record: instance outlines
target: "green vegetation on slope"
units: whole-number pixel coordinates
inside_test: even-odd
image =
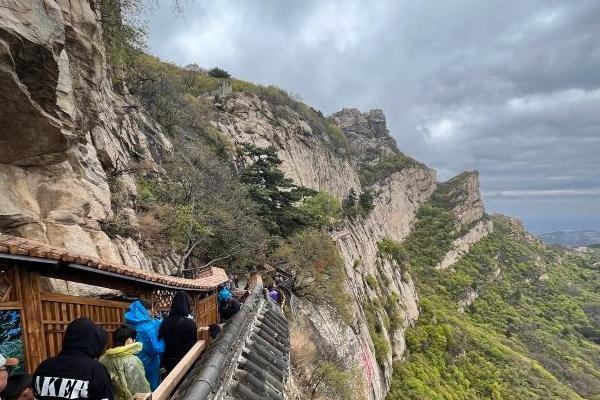
[[[294,290],[296,294],[316,303],[333,306],[344,321],[349,324],[353,321],[350,305],[350,299],[344,285],[345,279],[344,265],[335,244],[327,234],[311,229],[307,229],[292,236],[280,245],[273,255],[273,259],[278,262],[284,262],[294,269],[296,276],[295,286]]]
[[[404,169],[417,166],[422,167],[425,166],[410,157],[400,153],[390,157],[379,161],[375,163],[368,163],[361,165],[359,172],[359,177],[362,185],[367,187],[382,181],[396,172],[400,172]]]
[[[416,283],[421,301],[421,315],[415,327],[407,330],[407,361],[396,363],[388,400],[480,399],[600,399],[600,293],[600,270],[590,267],[590,262],[559,251],[549,250],[498,219],[494,221],[495,231],[472,248],[471,252],[449,270],[440,271],[433,268],[448,249],[454,236],[452,217],[439,202],[422,207],[414,230],[404,243],[398,244],[388,240],[380,243],[380,251],[388,253],[411,271]],[[459,303],[472,293],[477,293],[478,297],[470,306],[463,302],[464,312],[459,311]]]

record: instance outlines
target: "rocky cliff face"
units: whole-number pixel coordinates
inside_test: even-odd
[[[41,0],[26,1],[16,0],[0,8],[0,82],[3,88],[0,103],[0,231],[33,238],[75,251],[148,269],[152,266],[133,239],[118,237],[109,238],[100,224],[113,216],[115,184],[125,189],[124,203],[125,214],[135,221],[135,214],[131,208],[130,200],[135,194],[135,183],[130,172],[144,162],[145,168],[158,168],[156,162],[159,152],[171,146],[157,125],[147,119],[134,99],[113,92],[107,76],[98,14],[86,0],[67,1]]]
[[[484,205],[479,192],[479,174],[475,171],[466,171],[446,182],[440,184],[434,197],[434,201],[437,201],[449,207],[451,212],[454,216],[456,223],[457,238],[452,242],[452,248],[444,257],[436,267],[440,269],[445,269],[450,267],[469,251],[469,248],[488,234],[493,230],[493,224],[491,220],[485,217],[485,212]]]
[[[234,144],[251,143],[261,147],[275,146],[283,163],[282,168],[288,177],[303,186],[325,190],[340,198],[346,195],[350,189],[360,187],[358,176],[349,159],[338,156],[325,145],[321,132],[313,132],[311,125],[290,107],[275,106],[260,100],[256,95],[236,93],[224,101],[220,107],[222,111],[215,116],[214,124],[230,138]]]
[[[371,110],[367,113],[363,113],[356,109],[344,109],[335,113],[331,117],[332,122],[341,127],[349,139],[350,149],[350,153],[355,164],[356,165],[367,162],[376,162],[390,157],[397,153],[395,140],[390,136],[387,128],[385,115],[382,110],[378,109]]]
[[[0,232],[29,237],[89,255],[167,273],[171,265],[152,263],[133,238],[107,234],[105,227],[118,211],[133,227],[138,224],[133,204],[136,194],[135,170],[160,170],[160,155],[171,150],[171,145],[157,124],[145,114],[139,102],[124,90],[120,93],[113,89],[107,74],[98,13],[87,0],[14,0],[0,7],[0,82],[4,89],[0,97]],[[361,371],[367,399],[383,399],[389,386],[392,361],[402,359],[405,349],[404,332],[418,317],[418,296],[409,274],[379,252],[378,243],[385,238],[401,241],[408,235],[420,205],[429,200],[437,187],[434,171],[401,155],[389,133],[381,109],[363,113],[354,109],[345,109],[331,116],[330,121],[341,129],[345,142],[345,149],[336,148],[325,132],[315,130],[304,116],[286,105],[274,105],[251,94],[231,93],[231,88],[221,88],[214,100],[213,125],[224,133],[234,144],[253,143],[259,146],[275,146],[283,163],[283,171],[298,184],[330,192],[342,200],[352,189],[358,194],[368,190],[374,194],[374,209],[367,215],[348,219],[331,234],[345,263],[347,289],[351,295],[355,319],[350,326],[342,321],[331,308],[301,301],[297,310],[310,324],[321,345],[333,350],[347,367],[356,367]],[[467,174],[441,186],[448,197],[454,199],[453,211],[466,233],[442,267],[448,266],[484,234],[483,207],[479,197],[477,175]],[[363,167],[378,168],[381,162],[392,159],[404,161],[386,166],[385,173],[365,182],[360,173]],[[377,355],[372,335],[374,321],[381,327],[380,338],[390,344],[391,351]]]
[[[389,135],[382,110],[372,110],[366,114],[354,109],[346,109],[334,114],[331,120],[341,128],[347,137],[350,151],[343,156],[326,145],[321,132],[314,132],[302,116],[290,109],[285,110],[283,118],[274,116],[283,113],[254,95],[236,94],[223,103],[222,111],[213,123],[235,143],[249,142],[261,146],[274,145],[284,163],[283,168],[288,176],[304,186],[327,191],[342,199],[352,188],[359,194],[367,189],[375,193],[374,210],[366,216],[348,220],[332,234],[345,263],[348,288],[355,302],[352,306],[357,317],[354,326],[348,326],[333,314],[333,310],[304,302],[299,307],[300,313],[306,317],[324,346],[334,350],[347,367],[356,366],[365,372],[364,377],[369,397],[376,399],[384,398],[390,381],[392,360],[401,359],[405,349],[404,330],[418,318],[417,294],[409,274],[404,273],[390,260],[380,255],[377,244],[385,237],[400,241],[408,235],[419,205],[428,200],[436,187],[435,171],[425,167],[417,166],[401,169],[369,188],[363,187],[358,174],[360,166],[366,163],[373,164],[398,154],[394,140]],[[399,327],[394,331],[383,331],[383,336],[393,349],[378,363],[370,336],[364,306],[376,301],[380,302],[385,297],[392,297],[401,311]],[[373,289],[366,282],[368,277],[374,277],[380,283]],[[374,318],[389,318],[381,309]]]

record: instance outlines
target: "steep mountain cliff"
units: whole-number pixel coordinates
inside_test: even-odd
[[[161,172],[161,158],[172,151],[171,141],[163,134],[163,128],[145,112],[141,102],[122,86],[117,90],[108,74],[99,13],[94,4],[84,0],[73,2],[42,0],[31,2],[14,2],[0,9],[0,40],[3,56],[0,75],[5,90],[0,98],[1,145],[0,184],[0,231],[36,239],[86,254],[143,268],[169,272],[174,268],[163,258],[154,261],[139,248],[144,238],[110,230],[111,224],[117,218],[134,227],[139,225],[134,203],[138,192],[137,170]],[[351,309],[356,316],[353,321],[343,322],[333,308],[314,304],[300,297],[298,310],[310,323],[320,346],[335,350],[339,361],[364,373],[364,392],[371,398],[384,398],[389,383],[392,359],[401,357],[404,350],[403,332],[418,316],[417,297],[410,276],[396,268],[392,262],[379,254],[377,243],[387,236],[400,241],[408,234],[419,205],[428,199],[436,186],[434,172],[398,152],[387,130],[383,113],[379,109],[363,114],[356,110],[344,110],[334,115],[330,122],[315,114],[245,91],[237,90],[232,94],[198,97],[208,108],[208,120],[235,146],[250,142],[262,147],[274,145],[282,162],[282,170],[298,184],[331,193],[341,200],[353,190],[359,196],[367,190],[373,193],[372,211],[347,219],[331,233],[343,259],[347,277],[343,285],[351,294]],[[391,309],[397,310],[393,329],[384,327],[385,310],[378,309],[365,314],[365,307],[388,296]],[[375,350],[373,340],[380,346],[390,344],[393,351]],[[372,277],[382,284],[371,286],[366,282]]]
[[[129,195],[135,195],[136,185],[131,173],[141,161],[156,169],[159,153],[171,146],[159,127],[143,113],[135,99],[115,93],[108,78],[98,12],[89,1],[14,1],[0,7],[0,44],[2,55],[0,81],[5,89],[0,97],[0,206],[0,231],[36,239],[69,249],[113,261],[123,262],[146,269],[152,268],[151,261],[143,254],[135,240],[127,237],[109,238],[101,228],[101,222],[113,217],[115,186],[125,187]],[[123,210],[123,215],[135,221],[135,215],[130,205]]]
[[[437,183],[435,171],[401,153],[390,135],[382,110],[344,109],[328,117],[273,87],[263,87],[239,80],[215,77],[196,66],[176,67],[139,52],[135,66],[126,73],[108,66],[100,12],[96,3],[85,0],[15,0],[0,6],[0,81],[5,89],[0,96],[0,232],[33,238],[85,254],[164,273],[181,272],[188,256],[228,268],[234,263],[231,254],[209,254],[199,247],[178,245],[176,228],[196,230],[197,236],[218,237],[213,247],[262,239],[246,253],[258,255],[253,267],[272,256],[272,248],[294,238],[245,232],[234,222],[259,215],[238,181],[252,164],[269,157],[295,185],[329,194],[343,205],[343,216],[330,223],[312,223],[309,238],[323,241],[324,256],[309,266],[316,272],[306,280],[301,269],[287,271],[309,286],[331,264],[341,263],[334,280],[321,282],[320,291],[338,290],[324,299],[345,299],[343,305],[309,296],[293,286],[289,317],[298,328],[297,349],[312,348],[313,358],[298,361],[297,379],[310,378],[315,397],[384,399],[392,387],[391,398],[502,398],[512,392],[483,374],[479,387],[471,380],[476,374],[461,363],[465,355],[476,366],[513,381],[527,377],[507,375],[496,359],[484,364],[500,349],[511,368],[527,366],[556,394],[579,399],[580,385],[573,382],[579,370],[566,370],[566,383],[550,376],[561,359],[544,360],[537,346],[528,344],[525,332],[517,342],[499,348],[485,341],[485,336],[528,331],[524,309],[512,310],[504,321],[490,320],[484,311],[475,312],[481,298],[490,310],[496,305],[508,308],[516,291],[543,290],[546,280],[560,279],[558,264],[545,270],[534,255],[543,253],[546,260],[566,257],[561,253],[549,253],[513,220],[485,215],[477,172],[465,172],[447,182]],[[220,236],[197,221],[198,209],[188,208],[184,195],[176,207],[164,199],[174,197],[180,182],[201,187],[208,206],[221,200],[240,201],[242,211],[220,208],[216,218],[232,236]],[[199,165],[190,161],[189,145],[198,141],[210,152],[209,161],[201,163],[204,175],[173,175]],[[582,317],[577,326],[566,324],[568,344],[594,336]],[[247,155],[248,143],[258,148],[272,147],[278,157]],[[596,301],[580,278],[588,313],[593,316]],[[595,379],[594,360],[584,356],[581,366],[589,380]],[[440,387],[428,390],[423,371],[432,372],[431,383]],[[536,303],[570,288],[533,298]],[[228,197],[222,197],[216,186],[228,186]],[[447,388],[441,383],[449,373],[454,374]],[[547,336],[541,346],[547,349],[553,336]],[[585,347],[597,352],[596,346],[585,341]],[[494,326],[491,330],[482,329],[479,323]],[[534,272],[518,267],[523,263],[532,268]],[[444,365],[430,368],[435,359]],[[183,164],[171,163],[176,156]],[[320,366],[309,369],[316,359]]]
[[[342,128],[347,141],[343,154],[328,144],[324,132],[313,130],[304,117],[288,106],[274,106],[251,94],[239,93],[231,96],[219,106],[223,112],[216,114],[215,125],[235,143],[250,142],[260,146],[275,145],[281,158],[286,175],[303,185],[333,193],[341,199],[353,190],[359,195],[366,190],[374,192],[373,210],[366,216],[351,217],[331,232],[344,262],[347,277],[346,284],[354,300],[352,307],[358,318],[350,326],[335,315],[335,310],[303,302],[299,307],[302,314],[309,320],[319,341],[323,346],[334,350],[347,367],[355,366],[366,372],[364,378],[373,398],[383,398],[390,382],[392,360],[401,358],[404,352],[404,331],[418,316],[417,296],[410,275],[404,274],[391,260],[381,256],[377,243],[386,237],[401,240],[408,235],[419,205],[428,199],[436,187],[435,172],[401,154],[387,131],[384,114],[378,109],[365,114],[351,108],[334,114],[332,121]],[[361,182],[361,172],[367,168],[378,172],[377,181]],[[373,304],[389,303],[389,309],[398,311],[389,316],[381,306],[372,312]],[[374,338],[382,348],[391,345],[392,352],[374,348],[372,342]],[[386,328],[383,320],[396,319],[394,329]],[[390,159],[394,160],[384,171],[381,164]],[[469,195],[478,196],[478,187],[472,187],[475,192]],[[369,278],[375,279],[376,284],[367,284]],[[375,325],[381,327],[380,332],[375,332]],[[366,312],[372,314],[369,321]]]

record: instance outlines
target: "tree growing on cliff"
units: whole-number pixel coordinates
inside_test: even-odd
[[[357,200],[357,196],[355,191],[352,187],[348,194],[344,199],[342,203],[343,216],[347,217],[352,218],[356,216],[357,212],[356,208]]]
[[[333,306],[342,320],[349,324],[354,320],[350,307],[350,298],[345,288],[345,280],[344,264],[334,243],[329,236],[315,229],[306,229],[288,238],[275,252],[272,256],[273,263],[283,263],[293,269],[297,275],[294,284],[294,292],[299,296],[316,303]]]
[[[318,227],[329,226],[333,224],[341,218],[341,206],[339,200],[329,193],[328,192],[320,191],[315,196],[309,197],[302,202],[299,206],[300,211],[308,216],[311,224]]]
[[[209,75],[216,78],[230,78],[230,74],[226,71],[220,68],[217,67],[210,69],[208,72]]]
[[[134,0],[95,0],[91,2],[92,6],[99,11],[102,30],[103,39],[106,51],[106,58],[109,65],[113,68],[113,72],[122,71],[130,66],[131,63],[138,53],[145,48],[146,40],[146,33],[143,21],[140,17],[142,15],[145,2]]]
[[[305,323],[297,323],[290,327],[290,361],[294,377],[304,399],[356,400],[361,399],[358,395],[360,391],[356,374],[358,372],[357,368],[349,368],[340,361],[334,351],[320,348],[318,353],[315,343],[315,339],[309,335],[311,330]]]
[[[245,187],[239,183],[231,169],[212,153],[210,149],[195,142],[181,141],[175,144],[179,150],[164,161],[165,176],[153,186],[152,196],[158,200],[150,209],[155,218],[162,226],[162,232],[170,244],[176,249],[178,273],[192,272],[200,268],[226,262],[229,266],[242,267],[261,262],[267,237],[257,216],[257,209]],[[144,198],[149,195],[144,190]]]
[[[374,209],[374,198],[372,192],[369,190],[366,191],[360,194],[358,202],[360,208],[360,212],[361,216],[365,217],[366,216]]]
[[[244,144],[238,154],[250,162],[241,174],[240,179],[247,187],[251,197],[258,206],[258,214],[261,218],[265,227],[270,234],[286,237],[311,224],[311,216],[298,207],[298,203],[317,194],[314,190],[294,184],[292,180],[286,177],[279,167],[282,163],[273,147],[260,148],[252,144]]]

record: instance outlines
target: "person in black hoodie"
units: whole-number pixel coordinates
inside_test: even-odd
[[[113,400],[113,394],[110,377],[106,369],[97,359],[102,353],[105,347],[108,333],[101,327],[88,318],[79,318],[72,321],[67,327],[63,341],[63,348],[57,356],[44,361],[37,368],[33,375],[33,387],[34,395],[37,400],[52,399],[78,399],[101,400]]]
[[[159,330],[159,339],[163,339],[165,343],[165,351],[162,358],[161,366],[169,373],[193,346],[197,340],[197,326],[193,319],[189,318],[191,311],[191,298],[185,291],[178,291],[173,298],[169,315],[163,321]]]

